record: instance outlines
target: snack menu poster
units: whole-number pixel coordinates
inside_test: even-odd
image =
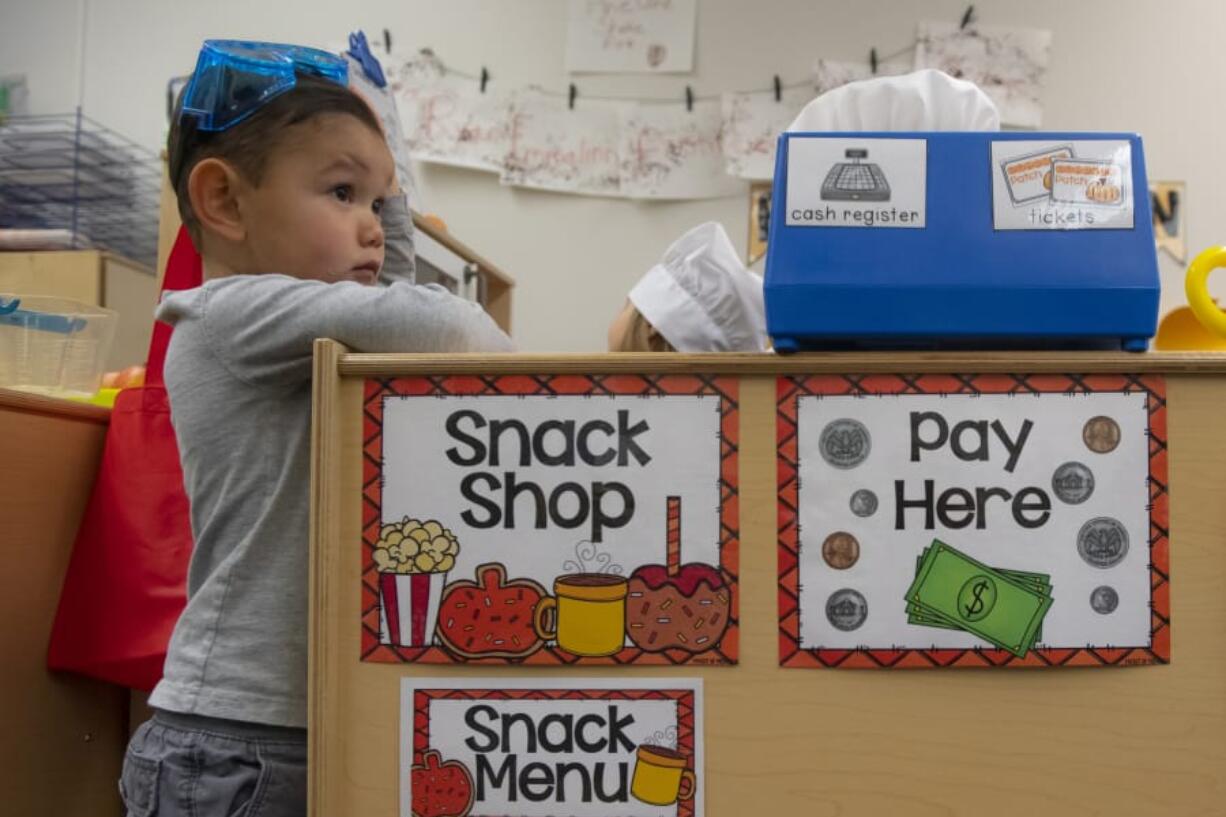
[[[786,666],[907,667],[1010,665],[1030,666],[1147,664],[1168,662],[1170,650],[1165,382],[1158,376],[999,375],[855,376],[780,377],[777,390],[780,660]]]
[[[738,660],[738,388],[735,378],[693,376],[509,375],[460,377],[411,377],[366,381],[363,440],[362,659],[376,662],[574,664],[731,664]]]
[[[701,817],[704,812],[703,707],[701,678],[617,679],[588,677],[582,679],[410,678],[401,679],[400,724],[400,817]]]

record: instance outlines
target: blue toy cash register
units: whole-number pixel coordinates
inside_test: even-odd
[[[765,278],[767,325],[777,351],[830,348],[1110,348],[1143,351],[1156,328],[1159,282],[1142,145],[1138,135],[1117,133],[877,132],[869,133],[786,133],[779,137]]]

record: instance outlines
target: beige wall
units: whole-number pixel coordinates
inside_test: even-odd
[[[50,6],[0,0],[0,73],[25,69],[30,75],[31,104],[40,110],[61,109],[78,82],[71,63],[76,20],[85,19],[83,96],[86,113],[152,147],[164,138],[164,83],[171,74],[189,72],[200,40],[208,35],[335,43],[351,28],[391,29],[398,50],[429,46],[461,70],[488,66],[494,82],[507,88],[534,82],[553,89],[564,89],[564,0],[366,0],[350,4],[174,0],[60,0]],[[1046,129],[1135,130],[1144,136],[1150,178],[1188,181],[1187,214],[1191,248],[1226,242],[1226,169],[1219,144],[1226,120],[1226,50],[1219,41],[1226,24],[1226,4],[1218,0],[1027,0],[979,0],[976,11],[981,22],[1049,28],[1055,37],[1045,96]],[[518,279],[512,323],[522,348],[534,351],[585,351],[603,347],[605,326],[634,282],[686,228],[704,220],[719,219],[742,248],[747,230],[747,202],[741,198],[679,203],[638,203],[501,188],[492,175],[425,165],[418,173],[426,209],[442,214],[456,234]],[[950,0],[701,0],[697,28],[696,71],[685,77],[580,77],[580,93],[682,97],[687,82],[700,94],[768,87],[774,73],[792,81],[805,76],[815,58],[864,59],[871,45],[886,54],[909,42],[920,19],[958,20],[967,3]],[[1182,270],[1163,255],[1164,309],[1182,301]],[[62,49],[41,38],[39,50],[30,49],[30,37],[47,38],[53,30]],[[1226,297],[1226,273],[1212,289]]]

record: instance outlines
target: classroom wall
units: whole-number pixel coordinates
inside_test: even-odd
[[[41,0],[0,0],[0,73],[26,72],[34,113],[68,110],[79,94],[88,115],[152,148],[164,140],[165,83],[170,76],[190,71],[200,40],[206,37],[256,38],[328,44],[341,42],[349,29],[391,30],[396,51],[429,46],[454,67],[474,72],[487,65],[496,84],[509,88],[534,83],[553,90],[564,89],[564,0],[365,0],[353,3],[293,3],[288,0]],[[1134,130],[1144,135],[1150,179],[1186,179],[1189,248],[1226,242],[1226,170],[1219,145],[1226,91],[1226,49],[1219,44],[1226,8],[1220,0],[1135,1],[981,0],[974,5],[982,23],[1048,28],[1055,36],[1045,95],[1045,129]],[[746,244],[748,197],[672,203],[644,203],[502,188],[491,174],[419,164],[418,180],[426,209],[442,215],[457,235],[517,278],[513,335],[529,351],[590,351],[603,349],[606,326],[634,282],[684,230],[704,220],[721,220],[740,249]],[[792,82],[806,76],[816,58],[864,60],[871,45],[885,55],[910,43],[919,19],[959,20],[967,4],[959,0],[756,0],[700,0],[694,73],[690,75],[578,77],[580,93],[677,97],[689,83],[698,95],[768,87],[775,73]],[[1163,311],[1183,302],[1182,267],[1162,255]],[[1226,296],[1225,273],[1212,284],[1216,294]]]

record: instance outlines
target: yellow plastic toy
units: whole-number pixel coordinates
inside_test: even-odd
[[[1190,307],[1201,323],[1220,338],[1226,338],[1226,314],[1208,294],[1208,277],[1213,270],[1226,264],[1226,246],[1216,246],[1205,250],[1198,255],[1189,266],[1185,282],[1185,287]]]
[[[1226,246],[1217,246],[1208,249],[1198,255],[1189,266],[1185,280],[1185,287],[1189,306],[1180,307],[1167,314],[1160,323],[1154,342],[1154,348],[1163,351],[1226,351],[1226,312],[1209,294],[1207,284],[1210,273],[1219,266],[1226,266]]]

